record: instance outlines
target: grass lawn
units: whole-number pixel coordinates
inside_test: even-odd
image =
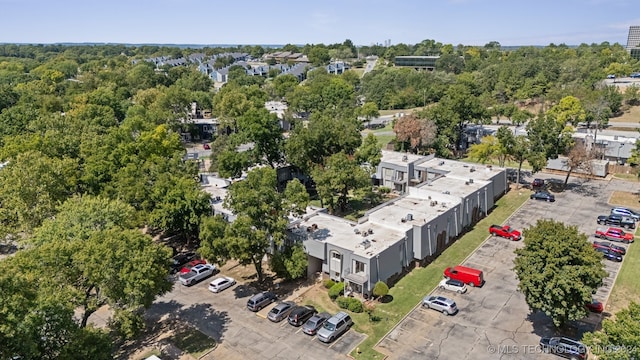
[[[630,192],[620,191],[614,191],[610,197],[608,201],[610,205],[617,206],[627,207],[632,209],[639,210],[640,208],[640,197],[636,194]]]
[[[171,342],[178,348],[197,359],[215,347],[216,341],[203,333],[193,328],[186,328],[173,335],[171,338]]]
[[[632,181],[636,182],[640,181],[640,178],[638,178],[637,174],[625,174],[619,173],[621,174],[614,174],[613,176],[614,178],[623,180],[628,181]]]
[[[376,303],[375,314],[380,320],[372,323],[366,313],[353,315],[355,329],[369,336],[358,346],[360,353],[354,351],[351,355],[357,359],[381,359],[385,356],[373,349],[377,342],[384,336],[405,316],[415,307],[428,292],[435,288],[442,278],[442,272],[445,267],[461,263],[472,252],[487,238],[487,228],[493,223],[502,223],[520,206],[528,199],[530,193],[524,192],[511,191],[496,202],[496,207],[489,216],[480,221],[473,229],[458,240],[440,255],[434,262],[423,268],[417,268],[402,278],[389,292],[393,300],[387,303]],[[313,303],[320,309],[324,309],[335,312],[337,308],[327,299],[321,303]]]

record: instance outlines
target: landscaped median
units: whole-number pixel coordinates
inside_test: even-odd
[[[511,191],[497,201],[496,207],[487,217],[483,219],[471,230],[446,250],[435,260],[426,267],[415,269],[400,280],[390,289],[389,294],[392,300],[386,303],[376,303],[374,313],[375,321],[370,320],[368,314],[352,314],[356,330],[369,335],[350,355],[357,359],[381,359],[386,356],[373,349],[375,345],[433,289],[438,285],[442,277],[443,270],[448,266],[456,265],[464,261],[487,237],[487,229],[492,223],[501,224],[529,198],[530,192],[526,191]]]

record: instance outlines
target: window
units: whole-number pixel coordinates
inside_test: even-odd
[[[355,264],[354,265],[354,272],[356,273],[365,272],[365,263],[358,261],[354,260]]]
[[[341,254],[336,252],[332,252],[332,258],[339,260],[341,259]]]

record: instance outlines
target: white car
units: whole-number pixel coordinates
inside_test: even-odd
[[[466,293],[467,289],[466,285],[461,281],[453,279],[443,279],[439,284],[438,288],[461,293]]]
[[[233,278],[229,277],[222,276],[215,279],[210,282],[208,289],[212,292],[217,293],[236,284],[236,282]]]

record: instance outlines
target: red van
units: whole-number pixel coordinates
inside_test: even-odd
[[[454,279],[459,280],[467,284],[472,287],[476,286],[479,287],[484,284],[483,271],[477,269],[461,266],[456,266],[452,268],[450,266],[444,270],[444,277],[447,279]]]

